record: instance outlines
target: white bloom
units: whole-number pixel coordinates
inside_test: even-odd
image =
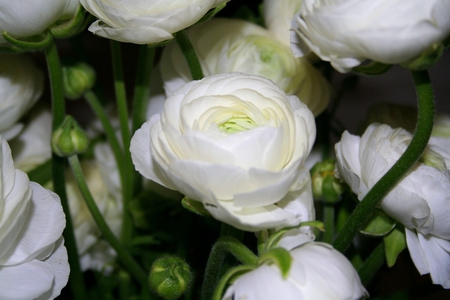
[[[11,36],[15,38],[24,38],[33,36],[41,33],[58,20],[67,20],[73,17],[77,12],[79,5],[79,0],[73,0],[58,1],[50,0],[38,0],[16,1],[0,0],[0,32],[6,31]],[[0,45],[4,47],[7,43],[1,35],[0,37]]]
[[[280,226],[293,226],[303,221],[314,219],[309,172],[302,165],[311,150],[316,133],[313,115],[296,96],[288,96],[272,82],[262,77],[233,73],[216,75],[186,84],[166,100],[164,113],[151,117],[133,136],[130,149],[135,167],[143,176],[171,189],[178,190],[189,198],[203,202],[206,209],[216,218],[241,229],[253,231]]]
[[[173,34],[192,25],[201,19],[209,10],[229,1],[230,0],[174,0],[170,1],[160,0],[152,0],[148,1],[138,0],[127,0],[123,1],[113,0],[79,0],[84,8],[99,19],[90,26],[89,30],[95,34],[104,37],[122,42],[126,42],[138,44],[150,44],[162,42],[173,38]]]
[[[264,22],[269,31],[273,33],[281,42],[288,46],[290,45],[290,33],[291,23],[294,16],[300,9],[301,4],[303,0],[264,0],[263,5],[263,12]]]
[[[317,115],[327,107],[332,91],[331,86],[317,69],[312,66],[306,59],[297,59],[293,57],[289,47],[279,42],[273,34],[261,27],[247,21],[232,19],[222,19],[216,18],[206,23],[190,28],[187,33],[200,61],[205,76],[223,73],[238,72],[265,77],[272,80],[289,95],[296,95]],[[161,63],[161,72],[167,96],[169,96],[182,85],[192,80],[187,63],[177,44],[173,43],[164,50]]]
[[[444,167],[439,169],[418,162],[402,181],[385,196],[380,205],[386,213],[400,222],[406,227],[408,248],[416,266],[422,274],[430,273],[434,283],[450,288],[450,220],[450,177]],[[340,176],[346,181],[361,200],[374,185],[392,166],[406,149],[412,137],[410,133],[400,128],[395,130],[386,125],[371,124],[361,138],[345,132],[340,142],[336,144],[337,166]],[[442,158],[435,161],[443,162]],[[431,154],[435,156],[440,156],[436,153]]]
[[[430,48],[442,42],[450,33],[450,0],[407,0],[383,0],[379,1],[365,0],[304,0],[301,9],[295,16],[292,23],[291,45],[295,56],[302,56],[312,51],[323,60],[330,61],[334,68],[340,72],[347,72],[367,59],[388,64],[404,63],[414,59]]]
[[[40,108],[33,111],[29,120],[20,134],[9,142],[12,152],[16,168],[26,172],[30,171],[51,158],[52,151],[50,142],[52,133],[52,118],[51,113],[48,109]]]
[[[287,237],[281,239],[279,246],[290,251],[292,262],[288,277],[284,280],[277,265],[265,264],[241,276],[233,282],[224,295],[223,300],[271,300],[275,299],[290,300],[314,300],[318,299],[337,300],[358,300],[367,296],[367,292],[361,283],[357,273],[347,258],[329,244],[317,242],[313,242],[311,238],[306,235],[294,231],[288,233]]]
[[[90,213],[79,190],[75,180],[71,172],[67,172],[66,183],[68,198],[80,260],[81,268],[84,271],[90,269],[107,272],[111,270],[107,265],[115,259],[116,253],[108,243],[101,238],[101,233]],[[94,199],[107,224],[115,235],[119,237],[122,221],[121,191],[120,187],[117,168],[109,146],[101,144],[95,148],[96,156],[96,160],[81,162],[82,168],[87,184]]]
[[[28,56],[24,55],[10,55],[0,54],[0,132],[5,139],[10,139],[18,134],[22,128],[23,124],[15,124],[35,103],[40,97],[42,93],[44,85],[44,80],[43,73],[36,67]]]
[[[53,299],[59,295],[62,289],[67,283],[69,275],[69,267],[67,253],[63,243],[62,232],[65,226],[65,216],[58,196],[35,183],[30,183],[26,174],[19,170],[15,169],[9,146],[5,140],[1,138],[1,180],[0,184],[2,192],[0,203],[0,299]]]

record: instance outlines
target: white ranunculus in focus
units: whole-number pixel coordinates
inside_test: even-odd
[[[405,63],[418,57],[431,48],[440,44],[450,33],[450,0],[411,0],[407,1],[399,0],[382,0],[378,1],[366,0],[344,0],[340,1],[320,0],[304,0],[300,10],[295,16],[292,22],[291,47],[296,56],[302,56],[312,51],[323,60],[330,62],[334,68],[340,72],[347,72],[367,59],[387,64]]]
[[[292,300],[314,300],[318,299],[337,300],[359,300],[368,296],[367,292],[362,284],[356,271],[345,256],[328,244],[314,241],[308,236],[295,230],[288,233],[288,237],[281,239],[279,246],[284,248],[290,252],[292,259],[292,264],[286,279],[283,278],[278,266],[271,264],[264,264],[253,270],[235,279],[224,295],[222,300],[242,300],[271,300],[275,299]]]
[[[70,0],[62,1],[44,0],[10,1],[4,0],[0,2],[0,33],[5,31],[14,38],[24,38],[34,36],[41,33],[57,21],[62,20],[67,20],[73,17],[77,12],[79,5],[79,0]],[[0,34],[0,46],[9,45]]]
[[[283,44],[269,31],[252,23],[242,20],[216,18],[208,22],[189,29],[187,33],[200,61],[205,76],[223,73],[240,72],[252,75],[263,76],[273,81],[289,95],[296,95],[316,115],[322,112],[328,105],[332,92],[331,86],[318,70],[313,67],[306,59],[300,59],[293,57],[289,47]],[[173,43],[164,50],[161,62],[161,72],[167,97],[182,85],[192,80],[189,68],[183,55],[177,44]]]
[[[35,103],[40,97],[43,91],[44,85],[44,78],[43,74],[33,63],[29,56],[23,55],[12,55],[0,54],[0,132],[4,138],[9,140],[19,133],[23,126],[22,124],[17,124],[17,122]]]
[[[34,182],[30,182],[26,174],[19,170],[15,169],[9,146],[5,140],[1,138],[1,179],[0,184],[2,192],[0,199],[0,299],[54,299],[60,294],[61,290],[67,283],[70,271],[66,249],[63,242],[62,233],[65,226],[65,216],[58,196]]]
[[[209,10],[229,1],[230,0],[174,0],[170,1],[154,0],[147,1],[139,0],[127,0],[123,1],[113,0],[79,0],[84,8],[99,19],[90,26],[88,30],[95,34],[107,38],[123,42],[139,44],[148,44],[159,43],[173,38],[173,34],[194,24],[202,18]]]
[[[450,175],[446,168],[444,158],[437,152],[427,149],[424,156],[404,178],[385,196],[380,205],[383,210],[406,227],[407,245],[413,261],[421,274],[430,274],[435,284],[440,284],[446,288],[450,288],[450,231]],[[367,128],[362,137],[352,135],[347,132],[344,133],[340,142],[336,144],[337,167],[340,177],[348,183],[353,191],[361,201],[367,193],[375,184],[392,166],[396,162],[406,149],[412,138],[411,134],[402,128],[394,129],[386,125],[373,124]]]
[[[177,190],[192,199],[202,202],[207,210],[216,218],[244,230],[254,231],[281,226],[294,226],[302,221],[314,219],[309,172],[302,166],[312,147],[316,132],[314,118],[310,110],[296,96],[288,96],[270,80],[261,77],[234,73],[210,76],[184,85],[166,100],[164,111],[161,115],[155,115],[142,126],[133,136],[130,149],[135,167],[143,176],[171,189]]]

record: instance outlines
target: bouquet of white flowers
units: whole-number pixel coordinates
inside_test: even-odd
[[[354,300],[387,296],[391,299],[449,298],[450,280],[450,123],[443,104],[436,119],[435,95],[428,71],[434,65],[448,70],[445,49],[450,43],[450,0],[265,0],[242,3],[235,0],[124,0],[0,1],[0,226],[0,299],[133,299],[270,300],[319,299]],[[436,92],[449,96],[447,77],[441,75]],[[400,81],[410,72],[414,85],[403,88]],[[391,92],[399,101],[387,101]],[[398,285],[392,275],[405,279]],[[389,89],[379,85],[389,80]]]

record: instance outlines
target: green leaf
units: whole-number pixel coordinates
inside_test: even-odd
[[[387,265],[391,267],[394,265],[398,256],[406,247],[406,238],[404,226],[398,225],[395,229],[391,231],[388,235],[384,236],[385,249]]]
[[[38,51],[44,49],[51,44],[53,39],[51,34],[47,31],[37,35],[19,40],[12,37],[5,31],[2,34],[3,38],[13,46],[14,51],[24,51],[22,52],[31,51]]]
[[[352,69],[353,72],[359,74],[369,76],[375,76],[383,74],[387,72],[392,66],[393,65],[389,65],[373,61],[372,62],[366,65],[362,66],[358,66]]]
[[[274,248],[264,253],[259,257],[258,264],[261,265],[266,263],[271,264],[271,263],[276,264],[279,268],[283,278],[286,278],[289,273],[292,261],[292,258],[288,250],[287,250],[283,248]]]
[[[215,290],[213,295],[212,300],[220,300],[228,283],[232,283],[235,280],[240,276],[255,269],[255,266],[249,265],[242,265],[233,268],[226,272],[222,277],[218,283]]]
[[[206,210],[201,202],[191,199],[187,197],[184,197],[181,202],[183,207],[188,210],[196,214],[203,216],[210,216],[210,213]]]
[[[375,209],[372,216],[366,223],[361,230],[361,233],[368,235],[375,236],[383,236],[389,233],[395,227],[397,222],[379,209]]]

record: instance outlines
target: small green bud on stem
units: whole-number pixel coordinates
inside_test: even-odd
[[[192,280],[192,273],[188,264],[180,258],[173,256],[163,256],[155,261],[151,268],[148,281],[151,289],[164,299],[169,300],[174,300],[180,298],[188,289]]]
[[[310,171],[312,179],[312,183],[313,195],[315,199],[321,199],[327,203],[333,203],[338,202],[343,191],[342,183],[334,176],[335,163],[335,159],[328,159],[322,162],[318,162]]]
[[[53,152],[59,156],[63,157],[67,157],[71,156],[75,154],[83,153],[87,148],[89,144],[89,138],[86,133],[82,130],[73,117],[67,115],[63,123],[59,128],[54,131],[52,138],[52,146]]]
[[[87,92],[92,89],[95,83],[96,76],[95,72],[93,68],[84,62],[80,62],[72,65],[67,65],[62,67],[63,81],[64,93],[66,97],[73,100],[77,99],[81,97]]]

